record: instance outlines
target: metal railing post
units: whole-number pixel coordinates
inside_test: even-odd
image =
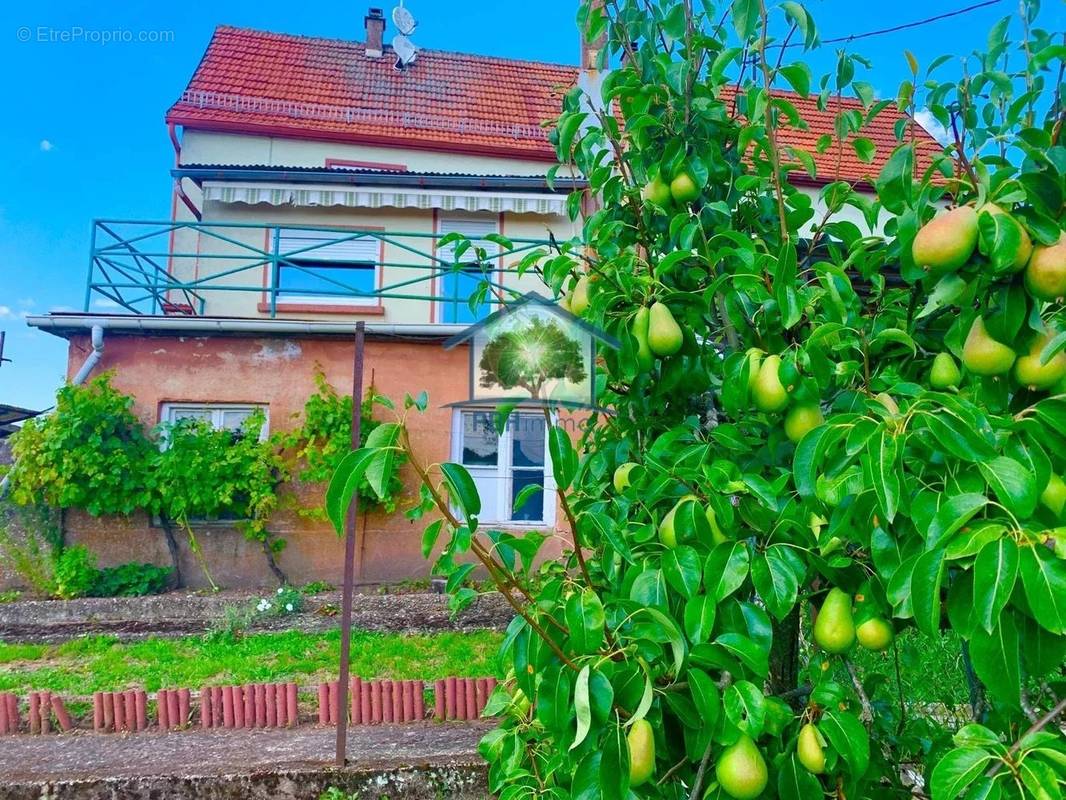
[[[277,303],[278,287],[280,276],[280,269],[278,261],[280,246],[280,226],[274,226],[271,259],[270,314],[270,318],[275,318],[277,311]]]
[[[91,302],[91,297],[93,285],[93,278],[95,270],[96,246],[97,222],[95,219],[92,224],[90,243],[90,252],[88,276],[84,299],[84,311],[89,313]]]

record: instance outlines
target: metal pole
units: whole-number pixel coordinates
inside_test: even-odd
[[[350,643],[356,555],[356,532],[358,505],[358,494],[354,494],[347,513],[346,526],[341,624],[340,669],[337,700],[336,765],[343,767],[346,761],[350,670]],[[363,385],[365,322],[357,321],[356,328],[353,373],[351,444],[352,450],[359,449],[361,435],[361,412]]]

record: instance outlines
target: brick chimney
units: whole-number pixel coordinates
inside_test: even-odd
[[[385,25],[385,20],[382,8],[370,7],[365,18],[365,55],[370,58],[380,58],[383,54],[383,36]]]

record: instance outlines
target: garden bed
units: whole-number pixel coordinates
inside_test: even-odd
[[[181,636],[206,632],[223,623],[229,611],[253,605],[265,593],[226,591],[212,594],[180,592],[144,597],[112,598],[85,598],[71,601],[23,600],[0,604],[0,640],[11,642],[59,642],[88,633],[113,635],[121,639],[134,639],[152,636]],[[454,619],[445,596],[431,593],[404,593],[396,594],[358,593],[353,608],[353,627],[360,630],[417,633],[490,629],[503,629],[514,615],[510,607],[499,594],[485,594]],[[255,618],[248,627],[252,630],[276,630],[327,631],[339,626],[340,592],[328,592],[305,598],[304,607],[299,613]]]
[[[47,796],[53,800],[93,800],[117,797],[136,799],[155,797],[206,800],[274,798],[281,800],[315,800],[328,788],[335,787],[364,799],[383,797],[434,800],[442,795],[459,800],[490,797],[485,785],[485,768],[476,753],[477,742],[490,725],[486,723],[378,726],[353,730],[349,739],[349,766],[340,770],[332,765],[335,732],[333,728],[309,727],[296,730],[213,731],[130,736],[102,735],[6,738],[0,766],[0,800],[20,800]]]

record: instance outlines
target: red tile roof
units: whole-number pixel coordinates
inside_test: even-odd
[[[185,92],[166,114],[168,122],[192,128],[377,144],[389,146],[489,154],[554,161],[554,155],[541,124],[558,116],[563,95],[577,81],[578,67],[422,49],[416,62],[405,71],[397,71],[389,51],[382,58],[366,58],[362,42],[298,36],[219,26]],[[810,126],[810,131],[782,130],[781,142],[808,150],[815,157],[821,179],[835,178],[836,148],[821,156],[814,152],[818,137],[833,130],[833,110],[819,112],[814,101],[791,97]],[[860,163],[849,144],[845,149],[839,178],[855,181],[877,174],[896,143],[892,127],[899,115],[886,111],[864,133],[878,148],[873,164]],[[919,128],[925,146],[938,149],[931,137]],[[857,100],[847,104],[860,109]]]

